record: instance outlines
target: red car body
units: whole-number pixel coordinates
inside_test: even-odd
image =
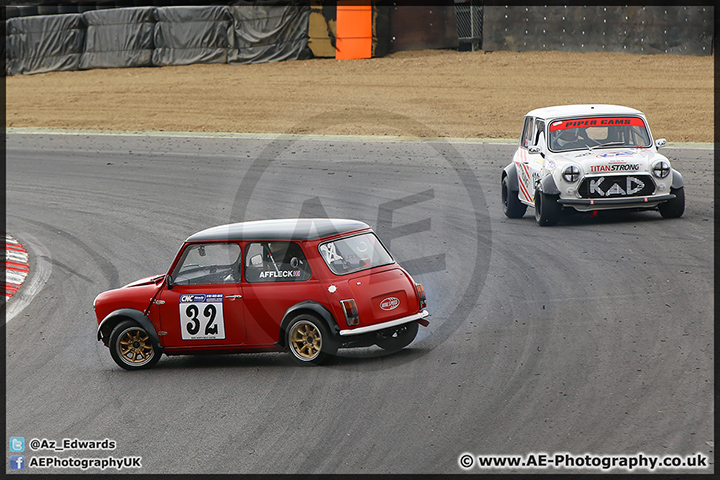
[[[188,237],[166,274],[145,278],[120,288],[100,293],[93,303],[98,323],[97,338],[109,347],[113,358],[121,367],[131,370],[153,366],[161,355],[287,351],[301,364],[318,364],[336,353],[338,348],[376,345],[391,351],[403,348],[415,338],[419,324],[427,326],[425,291],[390,255],[370,227],[360,221],[332,219],[290,219],[246,222],[212,227]]]

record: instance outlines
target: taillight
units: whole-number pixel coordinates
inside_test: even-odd
[[[346,320],[347,326],[354,326],[359,324],[359,315],[357,307],[354,299],[348,299],[340,301]]]
[[[418,294],[419,300],[420,308],[423,309],[427,307],[427,303],[426,296],[424,288],[421,284],[417,283],[415,286]]]

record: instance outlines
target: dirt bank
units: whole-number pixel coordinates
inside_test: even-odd
[[[612,103],[634,107],[646,112],[655,137],[664,137],[671,142],[713,142],[713,57],[545,52],[458,52],[447,49],[396,53],[386,57],[364,60],[319,59],[234,66],[221,64],[154,68],[104,69],[7,77],[7,127],[51,127],[67,129],[258,132],[489,138],[518,138],[523,114],[536,107],[575,103]]]

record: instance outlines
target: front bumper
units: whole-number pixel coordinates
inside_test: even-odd
[[[422,320],[430,314],[424,309],[421,313],[416,314],[382,323],[373,325],[346,330],[340,330],[339,333],[342,336],[346,336],[359,335],[382,330],[394,327],[415,321]]]
[[[659,204],[676,198],[675,194],[665,194],[663,195],[658,195],[635,197],[607,198],[589,199],[567,199],[561,198],[557,201],[564,206],[571,206],[579,210],[587,210],[607,208],[651,208]]]

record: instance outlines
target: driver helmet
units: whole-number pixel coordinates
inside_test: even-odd
[[[578,128],[569,128],[563,130],[560,135],[559,138],[563,143],[567,143],[577,141],[578,137]]]

